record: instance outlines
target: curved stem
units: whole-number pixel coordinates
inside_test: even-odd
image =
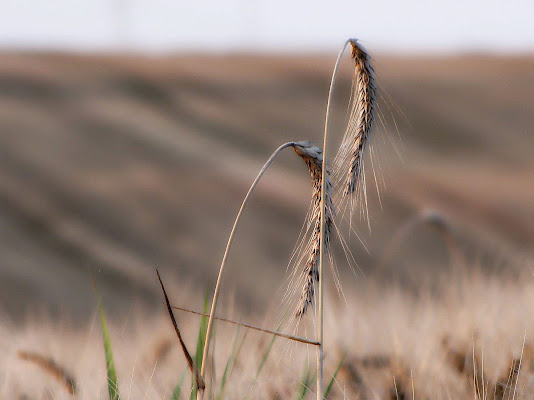
[[[222,274],[227,260],[237,226],[244,209],[249,200],[250,196],[265,172],[275,159],[285,148],[294,146],[296,142],[289,142],[282,145],[277,149],[273,153],[264,165],[258,174],[248,191],[239,210],[230,233],[226,248],[223,256],[215,289],[209,317],[202,360],[201,373],[201,377],[204,378],[211,336],[217,303],[220,290]],[[199,399],[201,396],[199,392]]]
[[[317,340],[320,343],[317,350],[317,400],[323,400],[324,393],[323,382],[324,339],[323,329],[324,325],[323,311],[323,289],[324,285],[323,272],[323,266],[325,243],[325,189],[327,157],[327,142],[330,119],[330,110],[338,69],[344,52],[350,40],[349,38],[345,43],[338,56],[333,72],[329,91],[325,119],[325,128],[323,144],[323,158],[321,182],[320,222],[320,240],[319,263],[319,283],[318,306],[318,315],[319,321],[318,325]]]

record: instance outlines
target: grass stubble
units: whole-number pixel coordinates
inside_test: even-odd
[[[331,377],[339,365],[339,371],[329,393],[329,399],[397,399],[469,400],[473,399],[508,400],[517,399],[531,399],[534,392],[534,357],[532,338],[528,336],[522,347],[525,330],[532,332],[534,325],[527,316],[532,312],[534,285],[533,280],[490,276],[480,271],[455,277],[438,300],[422,293],[413,297],[393,283],[389,286],[379,287],[356,281],[356,290],[346,293],[351,312],[345,307],[330,308],[324,321],[329,344],[325,367]],[[101,388],[106,376],[102,353],[102,337],[96,317],[94,326],[84,336],[67,326],[61,328],[46,319],[11,330],[3,328],[1,346],[9,346],[15,357],[9,357],[9,350],[0,362],[0,398],[5,399],[76,398],[81,399],[104,398],[108,395]],[[217,324],[218,347],[211,354],[219,374],[216,382],[219,388],[227,365],[224,393],[224,399],[295,399],[302,390],[302,380],[309,369],[308,379],[314,376],[315,368],[311,368],[305,346],[297,344],[289,365],[285,351],[277,342],[271,347],[272,337],[240,328],[241,334],[236,340],[236,326],[222,322]],[[176,339],[167,316],[157,313],[128,328],[110,322],[109,329],[123,399],[171,399],[174,387],[180,385],[175,399],[190,399],[190,389],[183,377],[191,374],[179,347],[175,345],[163,359],[159,359],[161,352],[159,343]],[[38,364],[18,359],[17,351],[39,354],[45,360],[51,359],[76,380],[76,395],[68,394],[63,380],[59,380]],[[197,334],[198,316],[183,314],[177,317],[185,343],[192,343]],[[179,289],[173,297],[173,301],[202,300],[193,294],[181,294]],[[312,381],[303,395],[309,400],[315,392]],[[256,324],[262,324],[262,316],[249,317]],[[233,344],[237,339],[236,350],[231,358]],[[220,390],[215,390],[214,398],[220,398]]]

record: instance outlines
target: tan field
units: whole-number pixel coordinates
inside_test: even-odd
[[[243,197],[260,168],[276,147],[290,140],[310,140],[321,146],[328,88],[334,55],[302,57],[262,56],[177,56],[169,57],[5,53],[0,56],[0,255],[0,399],[72,398],[61,382],[17,353],[22,350],[50,357],[76,380],[76,399],[107,397],[105,360],[91,275],[95,278],[108,318],[122,397],[167,399],[187,367],[166,312],[154,269],[159,268],[173,304],[201,311],[205,289],[212,290],[231,225]],[[330,378],[346,352],[329,398],[370,399],[526,399],[534,396],[534,276],[534,57],[455,56],[438,58],[375,56],[379,94],[377,119],[366,158],[368,220],[356,209],[351,222],[356,233],[345,233],[352,260],[334,238],[332,250],[345,295],[339,295],[328,272],[326,303],[326,379]],[[288,149],[265,175],[246,209],[234,243],[223,283],[219,315],[273,329],[279,324],[290,272],[286,270],[309,206],[312,186],[305,165]],[[240,329],[236,342],[241,349],[223,395],[216,395],[237,331],[233,325],[217,324],[212,398],[299,398],[307,361],[313,373],[315,348],[277,338],[260,375],[255,376],[272,337]],[[343,134],[351,79],[350,64],[347,59],[337,85],[330,151],[335,152]],[[199,317],[175,312],[189,349],[194,353]],[[297,330],[295,319],[287,318],[281,329],[314,338],[313,320],[308,315]],[[181,398],[188,398],[190,374],[186,374],[187,387]],[[302,396],[314,397],[315,383]]]

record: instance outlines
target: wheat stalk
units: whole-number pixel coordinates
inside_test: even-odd
[[[319,342],[294,335],[289,334],[256,326],[231,320],[226,318],[214,317],[214,319],[220,321],[243,327],[249,329],[254,330],[265,333],[284,338],[290,340],[302,343],[307,344],[318,346]],[[206,314],[185,308],[175,306],[171,306],[171,308],[181,311],[205,317],[209,317],[209,314]]]
[[[244,209],[249,200],[250,196],[259,182],[265,172],[275,159],[285,148],[294,146],[296,142],[289,142],[282,145],[274,151],[262,168],[253,182],[246,195],[239,210],[233,225],[222,260],[213,297],[211,308],[209,316],[203,353],[200,375],[201,379],[204,379],[211,338],[215,316],[216,308],[222,280],[222,276],[237,227],[241,216]],[[204,390],[199,390],[197,394],[197,399],[203,399]]]
[[[322,400],[324,391],[323,381],[324,345],[324,325],[323,294],[324,283],[323,274],[324,253],[326,248],[325,233],[326,227],[325,223],[326,219],[326,211],[325,207],[326,203],[326,187],[327,167],[327,143],[330,119],[330,109],[338,70],[343,54],[348,43],[353,41],[349,40],[344,45],[337,58],[332,75],[327,104],[325,118],[325,129],[323,139],[323,156],[321,180],[320,225],[319,254],[319,264],[318,268],[319,276],[319,297],[318,301],[319,305],[318,314],[319,319],[317,337],[319,344],[317,354],[317,390],[316,392],[317,400]]]

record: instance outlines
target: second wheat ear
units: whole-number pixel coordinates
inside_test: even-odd
[[[310,142],[298,142],[293,148],[297,154],[303,159],[307,166],[313,183],[312,206],[308,222],[312,227],[312,231],[311,236],[305,250],[306,256],[306,260],[303,271],[304,285],[300,299],[297,307],[296,316],[301,317],[306,314],[308,308],[313,304],[315,295],[315,285],[319,280],[319,272],[318,268],[320,248],[321,220],[321,189],[323,165],[323,151],[317,147],[311,145]],[[333,185],[330,176],[330,172],[327,167],[325,183],[326,188],[325,197],[325,250],[326,252],[330,239],[330,235],[333,224],[334,210],[332,199]]]
[[[323,167],[322,162],[322,150],[312,145],[308,141],[296,142],[292,141],[284,144],[274,151],[262,168],[253,182],[246,195],[239,210],[233,225],[222,260],[212,302],[208,323],[202,365],[199,378],[204,379],[206,362],[209,352],[209,348],[217,304],[221,287],[223,274],[236,230],[243,212],[255,188],[266,171],[280,153],[288,147],[292,147],[299,156],[303,159],[307,166],[313,183],[313,211],[310,217],[313,221],[314,228],[310,242],[310,254],[303,273],[307,277],[297,312],[297,316],[302,316],[313,302],[315,290],[314,285],[319,280],[318,265],[320,249],[321,221],[321,191]],[[333,223],[332,182],[328,177],[327,182],[327,193],[328,236]],[[204,391],[199,391],[197,397],[201,399]]]

